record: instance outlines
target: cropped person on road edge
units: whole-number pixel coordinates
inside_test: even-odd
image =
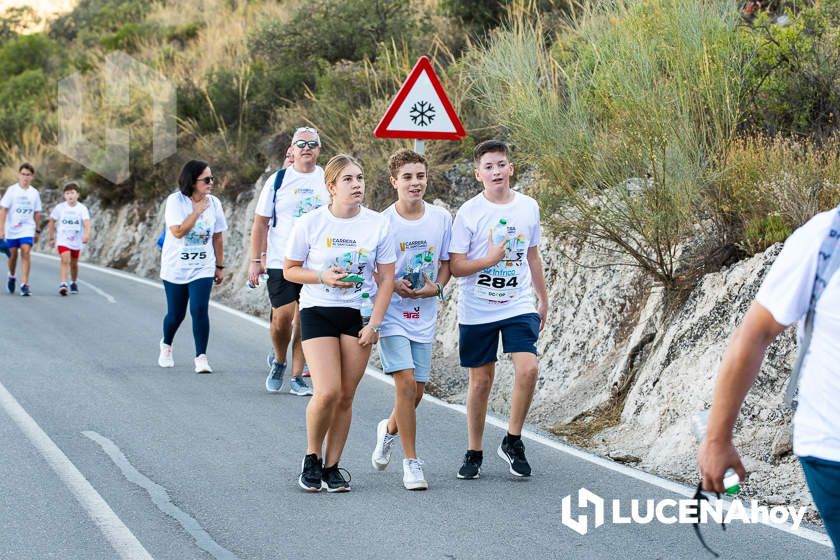
[[[90,241],[91,231],[90,213],[86,206],[78,201],[80,193],[80,186],[75,182],[69,182],[64,186],[63,191],[64,202],[57,205],[50,215],[49,226],[49,238],[51,247],[57,247],[60,259],[59,277],[60,275],[59,294],[65,296],[69,293],[78,295],[78,262],[82,246]],[[67,283],[69,271],[70,284]]]
[[[263,186],[255,211],[251,234],[249,280],[253,286],[259,285],[261,275],[265,269],[268,275],[268,291],[271,308],[270,323],[270,334],[273,348],[267,359],[269,370],[265,383],[266,391],[279,392],[283,385],[288,345],[292,342],[292,375],[289,382],[289,393],[304,396],[312,395],[312,390],[303,378],[304,362],[300,332],[299,303],[301,285],[284,278],[284,260],[286,245],[293,226],[299,218],[325,204],[329,197],[324,180],[324,170],[316,163],[322,147],[317,129],[302,127],[295,131],[283,168],[268,177]]]
[[[733,467],[741,480],[746,480],[746,471],[733,444],[732,433],[742,403],[756,379],[768,347],[783,330],[799,321],[797,336],[801,355],[799,384],[789,387],[789,397],[798,388],[798,403],[793,420],[793,453],[798,456],[814,501],[840,560],[840,391],[840,274],[835,273],[840,266],[840,207],[816,215],[791,235],[768,272],[754,300],[732,338],[720,366],[705,437],[698,452],[698,461],[705,491],[723,492],[724,472]]]
[[[9,251],[8,266],[7,289],[11,295],[15,292],[18,252],[21,258],[20,291],[22,296],[30,296],[29,276],[31,265],[31,250],[34,243],[39,239],[42,204],[39,192],[32,184],[35,173],[34,167],[28,163],[22,163],[19,168],[19,177],[18,182],[8,187],[0,201],[0,239],[5,240],[5,247]]]
[[[195,373],[212,373],[206,354],[209,336],[209,302],[213,283],[220,284],[223,279],[223,241],[222,232],[228,229],[220,200],[210,193],[216,180],[206,162],[192,159],[183,166],[179,179],[179,191],[168,196],[165,207],[165,221],[167,230],[161,254],[161,269],[160,276],[163,281],[167,300],[167,313],[163,321],[163,337],[160,343],[159,365],[165,368],[174,366],[172,343],[177,330],[185,317],[188,303],[192,321],[195,350]]]
[[[425,385],[431,373],[432,349],[437,317],[437,301],[450,277],[448,249],[453,221],[447,210],[426,203],[423,199],[427,185],[427,159],[412,150],[400,149],[389,157],[390,182],[397,194],[398,200],[384,211],[396,253],[394,292],[383,321],[380,335],[379,350],[384,373],[392,376],[395,384],[395,404],[389,417],[379,422],[376,434],[376,444],[371,458],[374,469],[383,470],[389,465],[393,445],[399,433],[403,449],[403,485],[410,490],[423,490],[428,488],[416,450],[416,408],[423,397]]]
[[[384,216],[362,206],[365,186],[361,164],[351,156],[339,154],[326,164],[325,177],[331,203],[304,216],[296,222],[288,244],[284,269],[289,280],[303,284],[300,299],[303,348],[310,370],[314,394],[307,407],[307,448],[298,482],[305,491],[316,492],[324,488],[329,492],[345,492],[350,490],[349,480],[344,477],[338,466],[350,428],[354,395],[367,365],[372,345],[377,342],[383,319],[392,294],[395,253]],[[368,323],[364,324],[362,313],[363,300],[375,299]],[[378,286],[373,275],[374,269],[378,269]]]
[[[521,433],[532,399],[538,375],[537,340],[546,320],[548,305],[542,262],[538,246],[541,234],[539,206],[535,200],[510,188],[510,179],[514,171],[508,146],[501,141],[489,140],[478,144],[474,151],[475,176],[483,185],[483,191],[462,205],[455,216],[450,247],[450,268],[459,285],[459,351],[461,366],[469,368],[469,383],[467,401],[468,448],[457,476],[462,479],[478,479],[483,459],[482,444],[488,400],[494,378],[500,334],[504,352],[511,354],[515,374],[507,433],[496,452],[508,465],[510,473],[516,476],[530,476],[531,468],[525,456]],[[533,292],[538,297],[538,307],[534,305]]]

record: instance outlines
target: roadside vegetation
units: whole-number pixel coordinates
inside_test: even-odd
[[[181,162],[196,157],[210,161],[230,197],[249,187],[268,168],[275,168],[295,126],[310,125],[322,130],[324,157],[347,151],[363,159],[368,177],[368,204],[380,209],[390,198],[385,166],[386,155],[406,142],[374,139],[371,132],[419,55],[430,55],[469,134],[463,142],[429,142],[426,149],[432,163],[432,195],[446,198],[442,172],[468,157],[476,142],[499,135],[513,142],[518,168],[534,171],[536,192],[548,221],[556,231],[605,250],[616,263],[640,266],[668,288],[691,284],[697,276],[780,241],[815,212],[840,203],[837,114],[840,109],[840,0],[776,0],[747,15],[738,1],[622,0],[414,0],[410,2],[391,0],[80,0],[73,11],[48,22],[43,33],[29,33],[35,16],[24,8],[8,10],[0,20],[0,181],[12,183],[20,160],[30,160],[39,170],[39,183],[53,186],[73,177],[107,204],[156,199],[172,189]],[[86,131],[93,139],[114,126],[131,130],[131,178],[116,186],[58,152],[58,81],[78,71],[85,78]],[[152,105],[141,91],[128,107],[112,107],[102,78],[105,56],[120,49],[177,85],[178,153],[162,162],[152,163]]]

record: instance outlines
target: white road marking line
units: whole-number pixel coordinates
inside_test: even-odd
[[[88,282],[80,280],[78,280],[78,284],[79,283],[89,288],[103,297],[110,303],[115,304],[117,300],[112,296],[103,290]]]
[[[193,538],[197,546],[219,560],[239,560],[234,553],[218,544],[201,526],[198,521],[182,510],[173,503],[166,489],[153,481],[138,471],[125,456],[121,449],[109,439],[94,431],[83,431],[82,434],[98,444],[122,472],[126,479],[144,489],[158,509],[176,520]]]
[[[39,452],[99,528],[121,559],[128,560],[153,560],[148,552],[99,494],[60,449],[0,382],[0,405]]]
[[[555,440],[533,431],[523,428],[522,437],[564,453],[589,462],[623,475],[689,498],[693,497],[696,489],[622,464],[617,463]],[[765,522],[762,517],[758,516],[759,523],[833,549],[833,545],[827,534],[805,527],[794,528],[791,522],[781,523],[775,523]],[[424,393],[423,399],[438,405],[458,412],[466,416],[466,406],[450,403]],[[366,369],[366,374],[378,379],[383,382],[394,385],[393,381],[390,377],[370,367]],[[500,418],[489,415],[486,418],[486,423],[506,431],[507,422]],[[730,499],[723,499],[723,510],[728,511],[731,503]],[[747,500],[743,506],[749,516],[751,511]],[[715,501],[714,496],[709,499]]]
[[[522,437],[564,453],[589,462],[620,474],[639,480],[668,491],[687,497],[692,497],[695,489],[622,464],[617,463],[555,440],[530,430],[523,429]],[[827,534],[804,527],[794,529],[791,523],[779,524],[766,523],[767,526],[828,547],[834,548]],[[97,271],[162,289],[162,285],[130,274],[87,263],[78,263],[82,266]],[[269,325],[268,321],[255,317],[211,300],[211,306],[268,329]],[[428,395],[424,395],[424,400],[466,415],[466,406],[450,403]],[[368,367],[365,373],[382,382],[393,385],[393,380],[378,370]],[[504,420],[488,415],[486,423],[505,430],[508,426]],[[32,252],[34,254],[51,258],[57,258]],[[725,509],[728,509],[728,503],[725,499]],[[747,512],[751,509],[745,505]]]

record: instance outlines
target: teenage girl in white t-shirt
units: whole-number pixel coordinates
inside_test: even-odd
[[[303,284],[300,297],[301,336],[305,358],[309,365],[314,394],[307,407],[307,449],[298,483],[304,490],[315,492],[325,488],[330,492],[350,491],[349,481],[339,472],[338,465],[347,437],[352,417],[352,401],[368,361],[372,345],[377,342],[381,325],[393,291],[395,252],[383,215],[362,206],[365,185],[361,164],[349,155],[337,155],[326,164],[324,175],[331,202],[297,219],[288,243],[283,273],[289,281]],[[375,300],[368,325],[363,325],[360,310],[365,293]],[[374,267],[378,273],[378,286],[373,275]]]
[[[219,199],[210,194],[215,180],[207,163],[202,161],[191,160],[182,167],[179,179],[179,191],[172,194],[166,199],[165,218],[167,232],[162,249],[160,277],[163,281],[167,300],[167,312],[163,322],[163,337],[160,343],[159,366],[164,367],[173,367],[172,344],[176,331],[185,317],[188,303],[192,320],[195,349],[195,373],[212,373],[206,354],[209,335],[209,300],[213,283],[220,284],[223,279],[223,245],[222,232],[227,229],[224,213]]]

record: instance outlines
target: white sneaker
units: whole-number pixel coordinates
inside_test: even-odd
[[[403,481],[405,488],[409,490],[424,490],[428,489],[428,484],[424,477],[422,466],[423,462],[418,459],[403,459],[403,473],[404,471]]]
[[[375,448],[372,454],[372,464],[375,469],[381,471],[387,467],[390,461],[392,446],[399,434],[393,435],[387,433],[388,418],[380,421],[377,427],[377,440]]]
[[[159,345],[160,347],[160,351],[158,361],[159,366],[163,368],[170,368],[174,367],[174,359],[172,355],[172,346],[164,344],[163,340],[161,340]]]
[[[195,358],[195,373],[212,373],[212,370],[208,362],[207,356],[205,354],[201,354]]]

